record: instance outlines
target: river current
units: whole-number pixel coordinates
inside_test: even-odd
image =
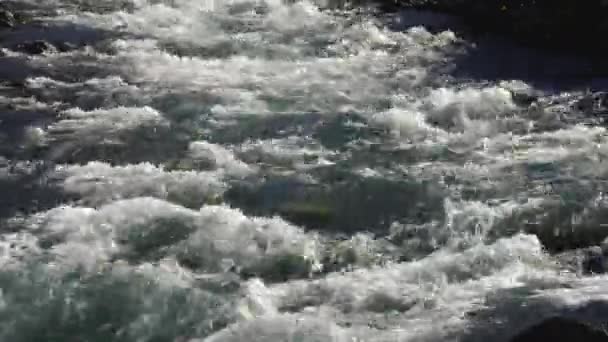
[[[597,103],[581,101],[598,80],[561,76],[568,71],[586,68],[579,60],[530,50],[496,38],[473,41],[452,27],[452,18],[415,12],[387,15],[359,10],[328,9],[323,2],[154,0],[31,0],[22,2],[37,22],[0,32],[3,47],[0,56],[0,220],[0,341],[212,341],[469,341],[506,340],[519,329],[556,313],[601,320],[607,317],[588,308],[588,302],[608,299],[604,275],[586,273],[562,257],[564,250],[601,244],[608,200],[604,195],[608,151],[606,129],[590,114]],[[41,39],[60,47],[33,55],[19,49],[20,42]]]

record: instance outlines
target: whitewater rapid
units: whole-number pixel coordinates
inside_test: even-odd
[[[474,45],[451,30],[437,29],[358,11],[324,9],[323,2],[154,0],[26,0],[39,23],[1,32],[0,72],[4,79],[0,93],[0,183],[2,187],[0,251],[0,341],[467,341],[506,340],[519,329],[558,312],[600,321],[608,317],[582,309],[587,302],[608,299],[604,275],[584,275],[563,265],[554,254],[563,250],[560,235],[568,239],[582,231],[601,231],[607,205],[604,180],[608,175],[606,129],[571,107],[585,89],[546,89],[525,79],[462,77],[454,71]],[[30,39],[63,40],[68,48],[32,55],[19,50],[16,43]],[[536,94],[533,102],[519,101],[515,94]]]

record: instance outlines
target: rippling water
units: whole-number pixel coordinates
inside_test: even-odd
[[[580,67],[581,62],[541,55],[510,45],[475,44],[445,27],[447,19],[420,13],[386,16],[362,12],[321,9],[321,2],[153,0],[31,0],[39,23],[0,33],[4,47],[0,60],[0,174],[2,233],[0,239],[0,340],[9,341],[440,341],[504,339],[523,326],[559,311],[599,320],[606,317],[576,309],[591,300],[607,299],[604,275],[582,276],[558,262],[555,252],[600,243],[608,201],[604,195],[608,167],[605,128],[573,105],[591,79],[558,78],[569,68]],[[19,51],[18,43],[32,38],[64,43],[65,48],[32,56]]]

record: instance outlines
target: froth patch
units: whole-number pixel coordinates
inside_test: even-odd
[[[19,232],[17,233],[11,233],[3,234],[0,238],[0,265],[3,270],[19,270],[28,261],[28,257],[39,254],[40,252],[36,237],[28,232]]]
[[[280,311],[292,311],[299,312],[310,306],[329,306],[342,313],[362,312],[382,312],[388,310],[407,311],[415,307],[424,309],[429,296],[434,297],[435,305],[439,306],[449,303],[451,298],[444,295],[450,292],[451,287],[478,281],[494,276],[509,268],[522,264],[532,266],[540,266],[545,258],[539,240],[530,235],[518,235],[511,238],[498,240],[495,244],[487,245],[479,244],[461,253],[455,253],[443,250],[417,261],[367,269],[359,269],[347,274],[331,273],[321,280],[309,281],[297,281],[272,287],[271,300]]]
[[[289,323],[292,319],[303,328],[312,325],[317,327],[317,334],[307,335],[315,340],[328,341],[354,338],[368,340],[396,341],[418,339],[425,341],[444,340],[454,332],[459,337],[468,322],[464,312],[482,308],[485,298],[497,291],[526,286],[533,288],[544,288],[557,285],[557,278],[543,265],[545,258],[538,240],[530,235],[518,235],[508,239],[503,239],[489,245],[480,244],[460,253],[441,251],[418,261],[357,270],[349,273],[332,273],[321,279],[309,281],[301,280],[268,286],[257,280],[251,280],[243,287],[242,298],[238,307],[242,322],[230,326],[212,337],[216,341],[229,341],[242,339],[244,335],[288,337],[299,331]],[[286,322],[281,324],[271,325],[266,322]],[[322,321],[325,325],[317,326]]]
[[[166,171],[161,167],[155,166],[149,163],[121,166],[112,166],[106,163],[98,162],[91,162],[85,165],[70,165],[58,167],[55,175],[60,178],[65,191],[80,195],[85,203],[96,205],[120,199],[149,196],[165,199],[189,206],[198,204],[200,206],[209,199],[221,195],[225,189],[225,185],[218,174],[213,172],[181,171]]]
[[[251,340],[286,341],[345,342],[350,340],[344,330],[328,319],[316,318],[318,319],[303,318],[296,315],[275,315],[277,316],[262,317],[236,324],[209,337],[204,341],[213,342],[225,342]],[[189,342],[198,342],[196,339]]]
[[[174,274],[158,266],[148,264],[138,267],[123,264],[89,274],[81,270],[62,274],[56,271],[51,264],[47,269],[33,264],[16,271],[3,269],[0,275],[0,284],[3,290],[0,294],[0,313],[4,318],[0,324],[0,338],[11,341],[44,340],[51,335],[61,340],[69,339],[75,334],[87,340],[104,339],[117,339],[172,340],[177,336],[207,336],[232,321],[230,293],[220,294],[199,288],[183,285]]]
[[[323,165],[331,164],[337,153],[326,149],[316,142],[310,139],[302,138],[295,136],[276,139],[250,141],[242,145],[239,152],[246,160],[258,163],[267,163],[272,165],[287,166],[291,166],[298,169]]]
[[[164,122],[162,115],[157,111],[150,107],[119,107],[111,109],[100,109],[89,111],[85,111],[81,109],[75,108],[67,110],[61,113],[61,120],[52,125],[48,129],[49,133],[57,137],[64,136],[82,137],[88,140],[98,139],[96,143],[116,136],[120,132],[146,125],[160,124]]]
[[[252,173],[254,169],[242,161],[236,158],[233,152],[219,145],[203,141],[196,141],[189,144],[189,155],[193,160],[207,164],[214,169],[225,173],[230,176],[243,177]]]
[[[172,255],[185,265],[202,272],[217,272],[225,270],[227,263],[238,267],[263,267],[260,272],[273,271],[273,259],[281,263],[281,256],[289,255],[314,261],[316,257],[316,238],[279,219],[271,218],[249,218],[237,210],[222,206],[205,206],[198,212],[154,198],[135,198],[115,202],[102,206],[97,209],[84,207],[63,207],[39,214],[29,219],[30,230],[37,235],[42,246],[64,267],[82,267],[92,271],[109,261],[123,259],[136,263],[161,259]]]
[[[60,81],[46,77],[36,77],[27,79],[26,87],[38,97],[44,99],[48,102],[52,101],[70,103],[81,108],[110,108],[129,103],[136,103],[145,102],[140,99],[143,97],[139,88],[126,82],[122,78],[115,76],[101,78],[92,78],[86,81],[69,83]]]
[[[460,90],[456,90],[448,88],[441,88],[431,91],[430,95],[424,101],[421,107],[426,113],[428,122],[443,128],[451,130],[465,130],[473,125],[470,122],[478,120],[492,120],[505,115],[516,108],[510,92],[503,88],[495,87],[481,89],[467,88]]]
[[[411,110],[401,110],[396,108],[387,111],[375,114],[371,118],[370,123],[374,126],[378,126],[386,129],[397,138],[407,139],[413,141],[418,141],[425,138],[434,132],[438,133],[439,131],[427,123],[423,114],[419,112]]]
[[[77,108],[66,110],[60,114],[60,120],[47,127],[46,132],[46,137],[51,146],[50,159],[59,159],[77,155],[81,151],[87,151],[87,149],[101,149],[105,146],[124,146],[129,140],[133,140],[137,135],[154,134],[158,128],[168,125],[160,113],[151,107],[119,107],[108,109],[99,109],[88,111]]]
[[[40,102],[33,97],[8,97],[0,95],[0,106],[4,107],[13,108],[19,111],[46,111],[53,110],[58,103],[49,104]]]

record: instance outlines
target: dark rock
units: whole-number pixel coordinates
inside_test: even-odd
[[[608,335],[601,329],[585,323],[566,318],[558,317],[554,317],[546,320],[527,329],[511,338],[510,342],[537,342],[541,341],[560,342],[582,341],[589,342],[604,342],[608,341]]]
[[[239,275],[245,279],[248,279],[254,277],[258,277],[267,282],[284,282],[293,279],[309,278],[312,274],[313,270],[313,264],[311,260],[299,255],[292,255],[288,254],[281,256],[269,257],[254,265],[242,268]]]
[[[580,182],[573,183],[569,181],[550,181],[546,183],[548,187],[548,194],[555,197],[555,201],[551,203],[545,203],[534,210],[517,215],[518,222],[528,222],[522,227],[526,233],[536,235],[548,252],[554,254],[601,245],[608,236],[608,227],[603,224],[608,218],[608,212],[602,207],[588,209],[587,214],[584,219],[577,221],[576,217],[585,207],[584,203],[587,191],[593,188],[583,188]],[[534,163],[526,166],[538,179],[553,176],[558,170],[553,163]]]
[[[603,251],[601,247],[597,246],[593,246],[595,247],[590,247],[584,250],[583,255],[583,259],[581,263],[582,268],[583,272],[590,273],[605,273],[608,268],[608,261],[606,257],[605,251]]]
[[[11,28],[15,26],[16,25],[16,21],[15,17],[13,13],[9,11],[4,9],[0,9],[0,28]]]
[[[600,274],[608,272],[608,252],[607,247],[593,246],[591,247],[578,249],[561,253],[555,256],[557,259],[561,266],[571,271],[583,274]]]
[[[329,224],[334,214],[332,208],[322,203],[286,203],[280,206],[278,210],[282,217],[286,218],[292,222],[296,223],[305,224],[309,226],[321,226]]]
[[[56,44],[57,50],[60,52],[67,52],[72,51],[78,49],[78,46],[75,44],[68,42],[61,42]]]
[[[528,106],[535,102],[540,98],[540,94],[537,93],[532,90],[517,90],[519,91],[512,90],[511,93],[513,101],[517,104],[523,106]]]
[[[36,40],[38,41],[27,42],[19,44],[17,47],[18,50],[29,54],[36,55],[41,54],[47,52],[57,52],[57,48],[50,43],[42,40]]]
[[[592,224],[587,226],[579,226],[572,228],[565,226],[552,228],[542,227],[526,227],[526,232],[537,235],[545,248],[550,252],[557,253],[587,248],[596,245],[606,238],[608,233],[604,227],[594,227]]]
[[[604,115],[608,114],[608,92],[593,92],[586,95],[577,101],[575,105],[576,109],[587,114],[596,115]]]

